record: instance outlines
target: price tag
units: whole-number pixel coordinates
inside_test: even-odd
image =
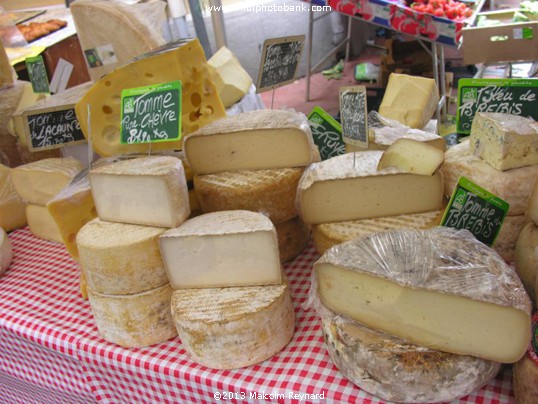
[[[461,177],[450,200],[441,222],[441,226],[469,230],[480,241],[489,246],[493,244],[499,232],[505,217],[509,208],[509,204],[471,181],[465,177]]]
[[[45,65],[42,56],[36,56],[25,59],[26,65],[34,93],[50,93],[48,77]]]
[[[345,153],[345,145],[342,138],[342,129],[340,123],[333,118],[333,117],[320,107],[316,106],[309,115],[308,118],[313,137],[314,142],[318,148],[322,161]]]
[[[340,113],[342,125],[343,142],[366,149],[368,148],[368,133],[367,110],[367,95],[365,86],[348,86],[340,88]]]
[[[180,81],[175,81],[158,85],[153,85],[123,90],[121,94],[121,137],[119,141],[123,144],[162,142],[166,141],[179,140],[181,136],[182,85]]]

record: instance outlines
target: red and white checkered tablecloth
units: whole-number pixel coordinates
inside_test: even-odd
[[[79,296],[77,265],[69,256],[62,245],[37,239],[25,228],[9,234],[15,252],[13,264],[0,281],[0,402],[15,403],[142,403],[191,403],[219,402],[256,403],[260,402],[383,403],[378,399],[363,391],[345,379],[332,363],[325,349],[318,320],[314,312],[304,308],[309,288],[311,266],[318,256],[311,244],[297,259],[284,267],[291,284],[296,314],[296,329],[293,339],[284,350],[263,363],[243,369],[224,371],[205,368],[190,360],[177,337],[164,343],[145,348],[125,349],[100,339],[88,303]],[[511,385],[511,368],[507,367],[500,375],[484,388],[456,402],[459,403],[501,404],[515,402]],[[288,398],[290,394],[324,394],[323,400],[292,400]],[[286,399],[254,399],[263,394],[283,395]],[[221,394],[220,400],[215,399],[216,394]]]

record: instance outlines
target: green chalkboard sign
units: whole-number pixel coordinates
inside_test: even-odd
[[[491,246],[495,240],[499,232],[509,207],[508,203],[497,197],[465,177],[461,177],[453,193],[440,225],[457,229],[465,229],[474,234],[477,239],[487,245]]]
[[[36,56],[34,57],[26,58],[25,62],[34,93],[50,93],[48,77],[45,65],[42,56]]]
[[[318,148],[322,161],[345,153],[345,144],[342,138],[342,129],[340,123],[333,118],[333,117],[320,107],[316,106],[309,115],[308,118],[314,142]]]
[[[458,85],[457,132],[461,134],[470,134],[471,126],[474,117],[477,112],[496,112],[531,117],[535,120],[538,120],[538,79],[459,79]]]
[[[181,139],[181,110],[182,88],[180,80],[167,83],[122,90],[121,96],[121,136],[120,140],[122,144],[161,142]]]

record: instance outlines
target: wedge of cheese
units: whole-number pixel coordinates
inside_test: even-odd
[[[319,153],[314,143],[307,118],[303,114],[280,110],[258,110],[228,117],[215,122],[187,136],[184,141],[184,148],[187,159],[193,171],[197,174],[211,174],[225,171],[256,170],[295,167],[302,167],[319,160]]]
[[[207,367],[215,369],[232,369],[250,366],[270,358],[284,348],[292,338],[295,326],[295,316],[289,286],[287,282],[283,284],[269,286],[202,289],[184,289],[174,291],[172,295],[172,313],[177,330],[183,346],[193,361]]]
[[[58,226],[50,214],[45,206],[37,205],[28,203],[26,206],[26,215],[28,223],[28,226],[33,235],[39,238],[60,243],[64,243],[63,242]]]
[[[159,150],[178,149],[182,148],[183,138],[177,141],[137,144],[120,144],[121,106],[121,91],[125,89],[180,80],[182,84],[182,137],[217,119],[225,117],[226,114],[213,83],[202,48],[198,40],[194,39],[178,47],[156,53],[118,68],[97,81],[75,107],[77,117],[84,135],[88,140],[88,106],[90,107],[91,125],[91,140],[93,149],[102,156],[109,156],[117,154],[154,151]]]
[[[40,160],[17,167],[12,171],[12,179],[14,186],[21,198],[30,203],[43,206],[67,185],[79,171],[83,168],[83,164],[78,160],[72,157],[65,158],[53,158]]]
[[[8,232],[26,226],[27,222],[26,217],[26,207],[24,202],[15,189],[12,180],[12,169],[0,164],[0,227]]]
[[[227,210],[248,210],[263,213],[274,223],[279,223],[287,221],[297,216],[295,202],[297,185],[305,168],[281,168],[283,169],[257,170],[223,172],[215,174],[198,175],[194,176],[194,187],[196,196],[204,213]]]
[[[172,291],[168,283],[160,287],[140,293],[125,295],[113,295],[101,294],[88,288],[89,301],[99,334],[106,341],[128,348],[148,346],[163,342],[178,335],[170,312],[170,306]]]
[[[160,237],[160,247],[165,267],[173,289],[225,287],[278,284],[282,282],[277,236],[274,226],[267,217],[259,213],[241,210],[208,213],[188,220],[179,227],[164,232]]]
[[[432,175],[422,175],[406,173],[396,168],[390,167],[378,171],[377,167],[383,151],[367,151],[362,153],[350,153],[335,157],[310,166],[305,171],[299,183],[297,193],[297,207],[304,222],[308,224],[318,224],[433,211],[441,209],[443,201],[443,181],[439,171]]]
[[[388,402],[413,403],[449,402],[465,396],[481,388],[497,375],[501,367],[500,363],[465,355],[457,355],[416,345],[395,337],[371,329],[321,307],[321,321],[325,345],[333,362],[345,377],[360,388]]]
[[[518,276],[492,249],[477,241],[470,232],[440,227],[429,230],[405,230],[379,233],[344,243],[327,251],[314,265],[314,291],[327,308],[374,329],[399,337],[415,344],[455,354],[468,355],[503,363],[514,363],[523,356],[529,343],[531,303]]]
[[[528,223],[523,229],[519,235],[515,248],[515,268],[532,302],[536,303],[536,289],[538,269],[538,227],[533,223]]]
[[[524,214],[538,174],[538,165],[529,166],[505,171],[501,171],[492,167],[478,156],[474,155],[470,149],[468,140],[448,149],[445,154],[445,160],[441,169],[444,180],[445,193],[449,198],[454,190],[460,177],[464,176],[472,181],[510,204],[508,215],[515,216]]]
[[[89,175],[92,193],[98,216],[101,220],[116,222],[161,227],[175,227],[187,219],[190,213],[188,191],[183,166],[178,158],[167,156],[152,156],[120,161],[92,169]]]
[[[12,261],[13,257],[13,252],[11,243],[8,236],[5,231],[1,226],[0,229],[0,277],[4,274],[9,267]]]
[[[531,119],[522,116],[500,113],[478,112],[473,119],[469,140],[469,145],[472,152],[493,167],[499,170],[505,170],[538,164],[538,123]]]
[[[290,261],[301,253],[305,249],[309,242],[310,238],[310,227],[304,223],[302,221],[299,216],[297,216],[290,220],[275,224],[276,233],[277,233],[280,262],[283,263]]]
[[[397,121],[412,128],[416,128],[420,129],[424,128],[435,112],[439,101],[439,94],[438,89],[433,79],[402,74],[390,73],[389,80],[378,112],[383,116]]]

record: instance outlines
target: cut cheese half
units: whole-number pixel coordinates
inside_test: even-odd
[[[280,110],[259,110],[231,116],[217,121],[187,136],[184,141],[184,148],[187,159],[193,171],[197,174],[210,174],[226,171],[270,169],[305,166],[315,161],[319,161],[319,154],[313,140],[307,118],[303,114]]]
[[[26,226],[27,222],[26,217],[26,207],[24,202],[15,189],[12,180],[12,169],[1,164],[0,165],[0,227],[8,232]]]
[[[377,168],[379,170],[389,167],[395,167],[399,169],[403,172],[425,175],[433,175],[440,167],[444,160],[444,152],[426,143],[411,139],[402,138],[397,140],[384,151]]]
[[[13,257],[13,252],[11,243],[8,236],[4,230],[4,229],[0,227],[0,277],[4,274],[9,267],[12,261]]]
[[[26,204],[26,215],[28,223],[28,226],[33,235],[39,238],[60,243],[63,243],[63,241],[58,227],[55,221],[48,211],[46,207],[44,206],[32,204]]]
[[[324,306],[369,327],[398,337],[421,346],[456,354],[475,356],[502,363],[514,363],[522,357],[528,345],[530,332],[530,301],[517,275],[495,252],[475,239],[470,232],[440,227],[429,230],[406,230],[381,233],[344,243],[327,251],[314,265],[313,292],[317,293]]]

